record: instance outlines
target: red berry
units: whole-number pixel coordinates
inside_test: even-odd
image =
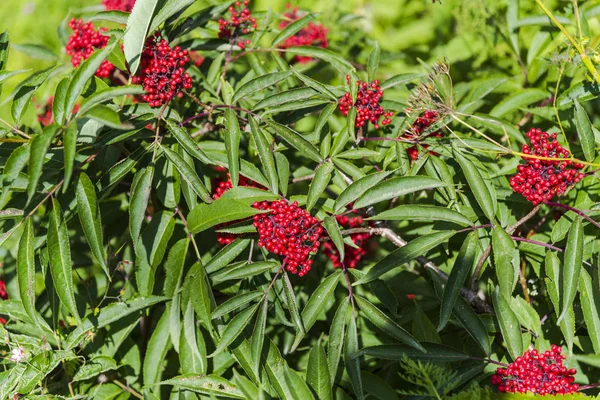
[[[142,53],[140,67],[139,71],[140,75],[134,76],[131,81],[137,84],[141,84],[146,93],[140,97],[152,107],[158,107],[169,102],[174,96],[181,97],[181,90],[192,88],[192,79],[190,75],[186,73],[184,68],[189,62],[188,50],[183,50],[178,46],[171,48],[165,39],[160,39],[160,34],[157,33],[147,39]]]
[[[393,112],[386,112],[379,104],[384,94],[379,85],[379,81],[376,80],[369,84],[361,81],[357,81],[358,89],[356,101],[353,103],[350,91],[342,96],[338,102],[338,108],[343,115],[347,116],[352,107],[356,107],[356,114],[355,125],[357,128],[362,127],[368,122],[372,123],[377,130],[379,127],[379,119],[383,117],[381,125],[389,125],[393,116]],[[350,76],[346,76],[347,83],[350,83]]]
[[[344,245],[344,250],[345,256],[342,264],[339,252],[334,244],[330,241],[325,241],[323,244],[324,249],[323,253],[332,261],[334,268],[338,268],[344,266],[347,268],[355,268],[363,257],[367,255],[367,251],[372,234],[365,232],[351,234],[350,237],[354,244],[358,246],[358,248],[353,247],[348,245]],[[366,227],[370,225],[360,216],[354,216],[350,217],[346,215],[338,215],[336,219],[341,228],[348,229]]]
[[[47,99],[47,103],[43,108],[41,113],[36,116],[38,120],[42,126],[46,126],[54,123],[52,107],[53,103],[53,95]],[[72,112],[73,114],[77,113],[79,109],[79,105],[75,105]],[[37,104],[36,107],[40,107]]]
[[[109,40],[109,36],[101,34],[107,29],[101,27],[100,30],[96,30],[92,22],[85,23],[82,19],[77,20],[71,19],[68,26],[73,30],[74,34],[70,37],[66,46],[66,53],[71,56],[71,63],[76,68],[80,65],[82,61],[90,57],[94,50],[105,47]],[[104,60],[94,75],[100,78],[108,78],[116,67],[107,60]]]
[[[437,111],[426,111],[421,116],[416,119],[411,128],[410,131],[403,134],[402,138],[410,141],[417,142],[421,139],[424,139],[430,137],[441,137],[444,135],[438,130],[421,137],[422,133],[428,130],[430,126],[434,124],[438,117]],[[418,160],[419,151],[418,146],[421,146],[426,149],[430,147],[426,144],[416,144],[407,149],[407,155],[414,161]],[[429,151],[431,155],[437,155],[437,153]]]
[[[583,179],[584,175],[579,170],[583,168],[582,164],[574,163],[570,160],[557,160],[552,158],[571,158],[570,152],[561,146],[556,139],[556,134],[549,134],[533,127],[527,134],[531,145],[524,144],[522,148],[522,153],[550,159],[523,157],[526,163],[518,166],[516,175],[510,178],[510,184],[514,192],[521,194],[535,205],[551,200],[555,194],[559,196],[566,192],[568,188]]]
[[[102,0],[102,2],[104,6],[107,11],[115,10],[127,12],[131,12],[135,3],[136,0]]]
[[[492,376],[491,380],[492,384],[497,386],[499,392],[525,393],[530,392],[536,394],[545,395],[568,394],[576,392],[580,386],[573,383],[576,370],[565,368],[562,364],[566,357],[561,354],[562,350],[558,345],[552,345],[551,350],[541,353],[534,349],[526,352],[506,368],[498,368],[495,375]]]
[[[327,35],[328,29],[319,24],[317,24],[310,22],[295,34],[288,38],[281,44],[277,47],[285,49],[302,46],[308,46],[326,48],[328,47]],[[287,7],[290,11],[283,13],[284,20],[279,23],[279,28],[283,30],[292,22],[299,19],[305,15],[298,12],[298,8],[292,8],[291,4],[287,4]],[[295,55],[295,61],[299,63],[304,63],[312,61],[314,59],[307,56]]]
[[[220,39],[227,39],[230,43],[238,45],[241,49],[244,49],[246,45],[250,44],[250,40],[244,40],[239,37],[253,32],[258,26],[255,18],[252,17],[250,9],[248,7],[250,1],[244,1],[243,3],[237,2],[232,6],[229,7],[228,11],[230,15],[229,19],[220,18],[218,22],[219,26],[219,33],[218,35]]]

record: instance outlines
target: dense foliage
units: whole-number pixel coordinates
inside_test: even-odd
[[[61,55],[40,44],[22,44],[7,31],[0,36],[0,84],[20,82],[3,96],[11,114],[0,118],[0,315],[1,351],[0,398],[268,398],[299,399],[496,398],[501,391],[583,398],[596,393],[600,374],[600,278],[598,158],[600,74],[596,69],[599,1],[456,1],[453,16],[435,2],[403,9],[407,20],[427,9],[448,25],[433,29],[448,40],[438,47],[427,33],[401,54],[383,49],[365,30],[364,18],[338,10],[322,16],[292,5],[278,10],[258,10],[249,0],[211,5],[195,0],[103,0],[94,8],[67,13],[57,32],[64,46]],[[13,49],[53,64],[35,72],[6,69]]]

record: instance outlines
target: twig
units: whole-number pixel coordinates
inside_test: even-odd
[[[11,129],[12,132],[15,132],[27,139],[31,139],[31,136],[20,130],[15,126],[13,126],[6,121],[4,119],[0,118],[0,122],[1,122]]]
[[[581,391],[595,388],[600,387],[600,383],[593,383],[595,384],[591,384],[580,386],[578,390],[579,391]]]
[[[548,248],[548,249],[553,250],[559,252],[564,251],[560,248],[549,244],[534,240],[530,239],[528,239],[516,236],[512,236],[513,240],[532,244],[537,245]]]
[[[144,399],[144,396],[143,396],[139,393],[133,389],[129,387],[130,386],[124,384],[118,380],[114,379],[115,380],[111,381],[124,390],[128,392],[135,397],[140,399]]]
[[[291,182],[294,183],[308,180],[312,180],[314,178],[315,174],[314,173],[308,175],[296,178],[293,178]]]
[[[573,207],[561,203],[553,202],[545,202],[546,205],[553,207],[558,207],[566,209],[570,211],[572,211],[585,219],[591,223],[598,228],[600,228],[600,223],[599,223],[590,217],[582,211]]]
[[[526,269],[526,261],[523,259],[521,262],[521,266],[519,276],[520,283],[523,291],[525,301],[529,304],[531,303],[529,292],[525,275]]]

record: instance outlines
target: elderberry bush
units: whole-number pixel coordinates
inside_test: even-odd
[[[0,35],[0,303],[0,399],[148,399],[512,399],[557,396],[566,399],[598,396],[600,388],[600,246],[599,184],[600,98],[599,1],[495,0],[305,2],[177,0],[56,0],[22,5],[15,0],[3,0],[0,18],[10,29]]]

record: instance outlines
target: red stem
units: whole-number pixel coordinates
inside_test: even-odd
[[[558,207],[566,209],[570,211],[572,211],[585,219],[591,223],[595,226],[600,229],[600,223],[599,223],[580,210],[562,203],[552,202],[547,201],[545,204],[552,207]]]

